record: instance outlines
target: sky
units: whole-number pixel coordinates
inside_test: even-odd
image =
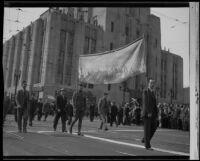
[[[167,51],[168,49],[173,53],[179,55],[183,58],[183,86],[188,88],[189,84],[189,8],[151,8],[151,14],[153,14],[160,18],[161,26],[161,45],[162,49],[166,48]],[[31,21],[33,22],[37,19],[38,19],[40,15],[48,9],[49,8],[43,8],[39,7],[41,8],[4,8],[4,19],[3,38],[3,42],[7,40],[13,35],[20,31],[31,23]]]

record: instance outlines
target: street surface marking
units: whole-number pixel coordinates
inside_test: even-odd
[[[136,156],[136,155],[123,152],[117,151],[116,152],[123,154],[132,156]]]
[[[130,132],[134,131],[133,132],[135,131],[142,132],[145,130],[141,129],[123,129],[121,130],[109,130],[112,131],[119,131]],[[159,129],[156,131],[173,131],[171,130]]]
[[[13,132],[6,131],[7,134],[10,134],[16,136],[17,138],[22,140],[23,139],[25,138],[21,136],[13,133]]]
[[[92,136],[88,135],[83,135],[86,137],[98,140],[105,141],[112,143],[116,143],[117,144],[129,146],[139,148],[145,149],[144,146],[136,144],[127,143],[125,142],[117,141],[109,139],[108,139],[97,137]],[[189,153],[180,152],[167,150],[158,148],[152,148],[157,151],[170,153],[175,154],[189,156]]]

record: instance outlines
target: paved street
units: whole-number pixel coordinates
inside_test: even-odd
[[[100,122],[97,118],[94,122],[90,122],[87,117],[84,119],[82,129],[84,136],[79,136],[76,134],[77,130],[77,122],[75,125],[73,130],[73,134],[65,133],[61,133],[61,122],[59,119],[59,124],[56,132],[53,131],[52,122],[54,117],[50,116],[48,117],[46,122],[42,121],[33,121],[33,127],[28,127],[28,133],[17,133],[17,125],[14,121],[14,115],[8,115],[5,123],[3,129],[3,155],[6,156],[185,156],[189,156],[189,132],[181,131],[180,130],[164,129],[158,128],[151,142],[152,147],[154,150],[152,151],[146,150],[141,142],[141,139],[143,135],[143,127],[134,125],[128,126],[123,126],[121,125],[117,127],[113,126],[113,127],[108,126],[110,130],[106,131],[102,131],[98,130]],[[67,130],[69,127],[67,125]]]

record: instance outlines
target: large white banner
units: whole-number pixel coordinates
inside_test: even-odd
[[[79,60],[79,81],[94,84],[107,84],[120,83],[132,76],[134,76],[138,74],[146,72],[146,55],[144,49],[144,39],[142,38],[122,48],[102,53],[86,55],[80,55]]]

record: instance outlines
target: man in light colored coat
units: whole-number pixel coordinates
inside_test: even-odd
[[[109,93],[104,93],[104,96],[101,98],[100,99],[98,105],[98,112],[100,117],[101,123],[99,129],[102,129],[104,125],[104,130],[108,130],[107,125],[107,116],[109,112],[109,107],[107,98],[108,94]]]

